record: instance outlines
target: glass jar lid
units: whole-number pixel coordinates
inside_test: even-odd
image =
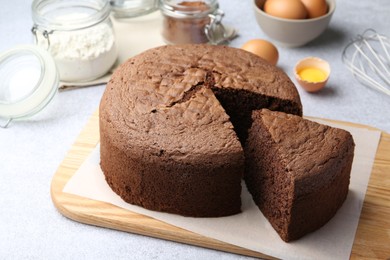
[[[206,17],[210,14],[214,13],[219,7],[218,0],[193,0],[189,1],[179,0],[160,0],[160,9],[163,14],[171,17],[180,18],[199,18]]]
[[[5,120],[5,124],[0,125],[0,126],[5,127],[14,119],[24,118],[34,115],[46,106],[52,99],[57,91],[59,83],[59,77],[54,60],[48,52],[38,46],[28,45],[21,45],[0,54],[0,118]]]

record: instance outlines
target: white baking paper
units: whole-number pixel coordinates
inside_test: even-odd
[[[107,202],[130,211],[149,216],[178,227],[215,239],[275,257],[285,259],[349,259],[368,183],[380,137],[380,131],[352,127],[336,124],[331,125],[350,131],[356,144],[355,153],[352,169],[349,194],[345,202],[335,216],[324,226],[318,230],[296,241],[288,243],[282,241],[254,203],[244,184],[242,194],[242,213],[233,216],[217,218],[193,218],[152,211],[126,203],[110,189],[105,180],[99,165],[99,144],[89,157],[64,187],[64,192],[73,194],[99,201]],[[326,120],[320,123],[329,124]]]

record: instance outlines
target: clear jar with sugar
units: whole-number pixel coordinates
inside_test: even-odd
[[[32,4],[32,16],[34,23],[32,30],[35,35],[37,44],[50,52],[54,59],[60,76],[60,81],[71,82],[83,82],[95,79],[100,77],[107,73],[114,64],[118,55],[115,39],[114,30],[110,18],[110,13],[111,9],[109,1],[103,0],[69,0],[65,1],[57,0],[34,0]]]

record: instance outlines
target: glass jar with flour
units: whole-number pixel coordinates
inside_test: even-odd
[[[115,39],[114,30],[110,18],[110,13],[111,9],[109,1],[105,0],[69,0],[65,1],[57,0],[34,0],[32,4],[32,16],[34,23],[32,30],[36,38],[36,43],[50,52],[54,59],[60,76],[60,81],[71,82],[83,82],[92,80],[100,77],[107,73],[114,64],[118,55]]]

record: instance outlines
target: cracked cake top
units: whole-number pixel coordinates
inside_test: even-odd
[[[256,94],[264,98],[274,98],[284,101],[288,101],[301,108],[301,104],[298,93],[294,85],[285,73],[258,57],[250,53],[239,49],[223,46],[201,45],[177,45],[160,47],[146,51],[130,59],[119,67],[114,73],[108,84],[100,105],[100,116],[113,135],[106,136],[126,136],[133,139],[132,147],[124,147],[129,144],[120,143],[123,138],[111,138],[117,147],[132,150],[135,146],[153,150],[157,153],[167,153],[174,159],[202,156],[213,154],[222,154],[228,151],[236,151],[243,152],[229,117],[215,95],[213,89],[220,89],[245,91]]]

